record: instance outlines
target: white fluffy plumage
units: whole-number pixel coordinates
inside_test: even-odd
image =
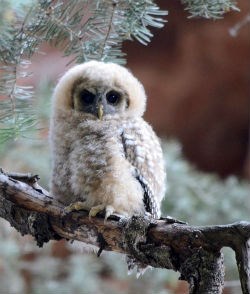
[[[146,104],[146,97],[143,86],[126,68],[112,63],[106,63],[94,61],[90,61],[72,68],[61,78],[55,89],[53,97],[53,110],[50,129],[50,138],[52,154],[53,170],[51,184],[51,192],[59,201],[66,205],[77,203],[76,207],[89,209],[92,216],[105,209],[107,218],[112,213],[128,216],[149,213],[157,219],[160,215],[160,205],[165,193],[165,176],[163,156],[159,141],[152,129],[142,118]]]

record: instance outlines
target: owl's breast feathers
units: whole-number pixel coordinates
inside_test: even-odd
[[[160,204],[164,195],[165,179],[165,175],[161,148],[158,140],[152,129],[142,118],[138,118],[129,120],[125,119],[95,120],[81,120],[78,115],[74,114],[70,117],[65,115],[63,122],[60,126],[55,125],[51,139],[57,151],[54,160],[52,187],[52,191],[58,195],[59,200],[68,205],[75,201],[85,201],[86,205],[90,208],[97,205],[105,203],[114,207],[116,213],[127,215],[140,214],[146,211],[156,218],[160,216]],[[64,138],[64,145],[59,139]]]

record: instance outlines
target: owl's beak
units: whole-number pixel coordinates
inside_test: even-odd
[[[99,119],[102,120],[104,111],[103,110],[103,104],[99,103],[101,104],[98,104],[97,114]]]

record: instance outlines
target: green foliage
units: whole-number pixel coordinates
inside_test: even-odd
[[[182,157],[181,147],[176,141],[168,141],[164,147],[167,166],[168,178],[168,187],[167,196],[164,202],[164,209],[165,213],[185,221],[191,224],[207,225],[210,224],[224,224],[244,219],[249,220],[250,203],[248,200],[249,196],[250,186],[249,182],[240,180],[233,175],[223,180],[214,174],[202,172],[198,170],[186,160]]]
[[[185,10],[188,10],[191,15],[189,16],[192,17],[202,17],[206,18],[219,19],[227,12],[232,11],[230,10],[239,11],[239,9],[236,5],[237,1],[231,0],[181,0],[182,3],[186,6]]]
[[[33,107],[32,99],[20,99],[11,99],[11,102],[6,99],[6,100],[1,101],[0,106],[1,107],[0,112],[0,145],[9,139],[27,136],[37,124],[37,116],[35,115],[35,111]],[[22,95],[27,95],[27,87],[15,87],[15,93],[17,96]],[[22,93],[25,91],[25,94]]]

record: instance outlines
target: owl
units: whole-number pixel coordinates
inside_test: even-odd
[[[106,220],[112,213],[128,217],[135,215],[144,215],[149,213],[153,218],[160,218],[160,207],[165,191],[165,171],[162,150],[158,139],[151,127],[142,117],[146,106],[146,95],[142,85],[129,70],[117,64],[94,61],[90,61],[83,64],[77,65],[72,68],[61,78],[56,87],[53,96],[50,130],[50,139],[52,154],[52,169],[51,192],[57,200],[71,210],[85,209],[89,211],[89,216],[95,216],[99,211],[104,211]]]

